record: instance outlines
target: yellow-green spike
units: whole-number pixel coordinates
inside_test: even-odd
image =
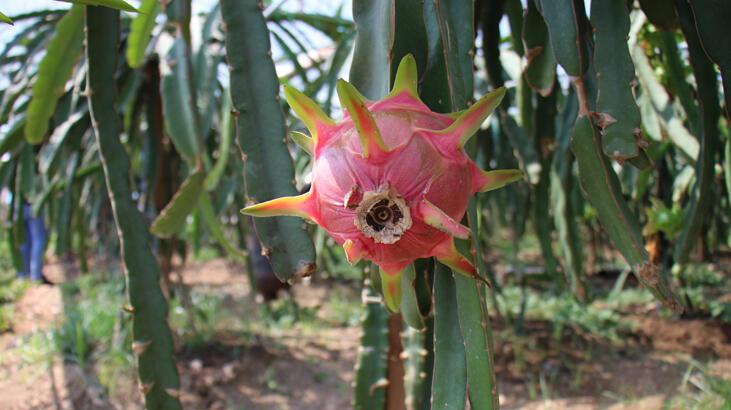
[[[433,227],[458,238],[464,239],[468,239],[470,235],[470,229],[456,221],[435,205],[425,199],[424,199],[418,204],[418,209],[425,223]]]
[[[328,117],[322,109],[311,99],[296,89],[286,85],[284,87],[284,95],[286,100],[297,116],[301,119],[312,135],[313,140],[317,141],[318,125],[335,126],[335,121]]]
[[[455,112],[443,114],[446,115],[448,117],[454,119],[452,120],[456,120],[462,115],[466,112],[466,109],[464,110],[457,111]]]
[[[501,102],[506,92],[505,87],[501,87],[484,96],[467,109],[461,112],[458,118],[448,128],[434,133],[438,135],[447,135],[457,140],[457,148],[463,148],[468,141],[475,133],[486,119]]]
[[[397,312],[400,310],[401,300],[401,277],[403,270],[393,267],[386,267],[380,266],[379,270],[381,281],[381,286],[384,299],[384,303],[387,309],[391,312]]]
[[[296,216],[311,220],[312,216],[311,207],[312,207],[311,196],[309,192],[302,195],[283,197],[260,203],[249,206],[241,210],[242,214],[258,217],[285,216]]]
[[[369,157],[372,153],[387,152],[388,150],[383,140],[377,125],[373,117],[365,105],[365,98],[349,83],[341,79],[338,80],[336,89],[342,106],[346,108],[355,126],[359,136],[363,157]]]
[[[515,169],[498,169],[500,170],[482,171],[480,180],[476,181],[477,186],[476,186],[475,191],[480,192],[486,192],[501,188],[511,183],[523,179],[524,175],[522,171]]]
[[[346,258],[349,264],[353,265],[359,262],[362,258],[362,250],[358,245],[358,248],[352,240],[348,239],[342,245],[346,255]]]
[[[399,63],[394,83],[391,91],[389,97],[395,96],[405,91],[415,98],[419,100],[418,91],[418,73],[416,61],[412,54],[406,54]]]
[[[479,275],[471,261],[462,255],[456,248],[453,238],[447,238],[439,244],[433,249],[433,256],[443,264],[451,268],[453,271],[480,281],[488,285],[490,285],[488,281]]]
[[[311,155],[313,155],[314,149],[314,143],[312,138],[301,132],[295,131],[290,131],[290,137],[298,146]]]

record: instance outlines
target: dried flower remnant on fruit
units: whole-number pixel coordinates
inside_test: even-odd
[[[373,239],[376,243],[387,244],[392,244],[398,241],[401,237],[412,225],[412,221],[409,208],[404,199],[388,186],[384,186],[373,192],[366,192],[356,211],[355,226],[366,236]]]

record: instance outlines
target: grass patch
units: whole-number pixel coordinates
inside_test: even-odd
[[[26,280],[19,280],[15,279],[14,274],[10,271],[6,271],[0,274],[0,333],[12,330],[13,323],[14,303],[22,297],[25,292],[30,286],[30,282]]]
[[[63,302],[63,322],[57,327],[49,330],[37,331],[19,340],[11,353],[20,358],[25,365],[50,364],[55,356],[60,355],[64,361],[76,363],[88,374],[97,375],[102,386],[112,393],[121,374],[131,379],[134,373],[134,357],[131,351],[131,322],[126,314],[121,310],[124,300],[124,278],[120,275],[102,280],[100,275],[85,275],[76,280],[59,285]]]
[[[514,318],[514,323],[520,323],[524,320],[534,320],[550,322],[554,329],[554,335],[560,338],[565,328],[571,328],[580,333],[589,333],[610,340],[615,341],[620,339],[620,330],[629,330],[628,326],[620,321],[620,314],[614,310],[608,309],[600,300],[584,305],[575,300],[572,295],[564,293],[554,294],[547,292],[539,292],[528,288],[522,289],[516,285],[503,288],[502,295],[498,300],[502,311],[507,313]]]
[[[690,360],[682,382],[680,388],[680,394],[669,403],[669,408],[677,408],[699,410],[731,410],[731,380],[721,378],[715,375],[703,364],[695,360]]]

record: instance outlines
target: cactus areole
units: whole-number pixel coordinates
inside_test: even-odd
[[[284,93],[288,103],[313,136],[293,132],[293,139],[314,156],[313,177],[310,191],[302,195],[277,199],[249,206],[241,211],[252,216],[299,216],[322,226],[344,249],[350,264],[365,258],[379,264],[385,301],[390,310],[398,310],[400,297],[400,273],[418,258],[434,257],[457,272],[476,277],[475,266],[455,249],[454,237],[468,239],[471,230],[458,222],[464,217],[470,197],[477,192],[485,192],[521,178],[520,170],[483,171],[464,153],[463,146],[501,101],[505,91],[501,88],[483,97],[465,111],[452,114],[440,114],[431,111],[418,97],[416,63],[410,54],[400,62],[392,92],[381,101],[368,101],[350,84],[342,80],[337,83],[337,93],[346,112],[341,123],[334,122],[310,99],[295,89],[285,86]]]

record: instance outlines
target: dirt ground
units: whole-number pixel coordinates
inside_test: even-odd
[[[661,317],[651,310],[622,318],[634,323],[634,332],[618,344],[579,334],[570,335],[557,344],[550,336],[550,324],[543,322],[526,322],[527,335],[522,350],[523,363],[516,364],[516,345],[496,336],[496,360],[501,401],[504,409],[667,409],[669,400],[693,383],[693,372],[689,372],[688,361],[694,359],[708,365],[709,372],[717,377],[731,379],[731,325],[708,319],[681,320]],[[192,349],[182,349],[177,356],[181,377],[184,407],[192,409],[286,409],[322,410],[351,408],[351,386],[360,330],[357,325],[329,324],[314,331],[284,330],[272,336],[250,338],[245,341],[224,332],[214,342]],[[13,333],[0,334],[0,409],[141,409],[141,397],[135,385],[122,377],[110,397],[106,397],[95,379],[76,365],[57,357],[45,363],[29,366],[17,357],[14,348],[28,334],[58,325],[63,308],[59,287],[39,285],[32,287],[15,305]],[[235,305],[242,316],[258,305],[249,292],[248,280],[240,269],[221,260],[191,264],[182,274],[185,283],[193,288],[206,288],[227,294],[227,303]],[[326,282],[316,278],[312,282],[299,284],[294,289],[295,298],[302,307],[319,307],[318,316],[335,307],[328,304],[328,295],[335,285],[343,297],[359,299],[359,290],[352,284]],[[48,274],[54,282],[64,280],[61,266],[49,266]],[[501,335],[501,323],[495,323],[495,335]],[[675,402],[670,408],[685,408]]]

